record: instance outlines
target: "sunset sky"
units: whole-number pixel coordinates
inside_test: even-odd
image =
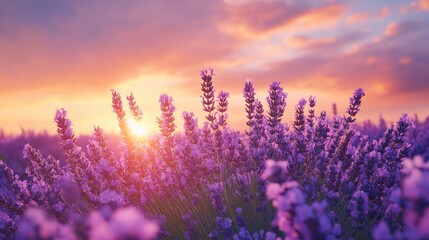
[[[182,129],[181,115],[183,111],[194,111],[202,124],[204,116],[200,102],[200,69],[213,67],[216,74],[214,80],[216,91],[224,90],[230,93],[229,123],[233,128],[243,128],[245,117],[242,89],[247,78],[252,79],[259,99],[265,100],[269,84],[278,80],[288,94],[285,121],[291,122],[295,106],[301,97],[317,96],[317,111],[327,110],[330,115],[332,102],[337,103],[340,114],[344,113],[350,96],[355,88],[362,87],[366,92],[359,120],[371,119],[377,121],[381,113],[388,121],[396,121],[402,113],[417,114],[422,118],[429,116],[429,0],[412,1],[408,0],[346,1],[326,0],[250,0],[118,1],[13,0],[0,2],[0,127],[7,133],[19,133],[21,128],[55,132],[54,114],[57,108],[66,108],[77,133],[89,133],[94,125],[103,127],[107,132],[118,132],[116,119],[111,107],[111,89],[119,90],[125,102],[125,96],[132,92],[143,111],[143,124],[153,133],[157,132],[155,118],[160,116],[158,100],[160,94],[166,93],[172,96],[177,109],[175,113],[178,130]]]

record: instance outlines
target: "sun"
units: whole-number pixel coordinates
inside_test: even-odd
[[[148,134],[147,130],[144,125],[140,122],[134,121],[136,120],[132,120],[128,122],[129,127],[131,131],[131,134],[135,135],[134,136],[139,138],[146,137]]]

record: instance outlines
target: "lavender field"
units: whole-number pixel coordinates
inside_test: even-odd
[[[202,239],[239,240],[429,240],[429,0],[179,0],[0,0],[0,240],[197,240]]]
[[[59,136],[54,136],[25,132],[17,137],[2,136],[0,140],[0,171],[1,175],[0,206],[0,239],[380,239],[429,239],[429,119],[419,121],[404,114],[395,124],[389,125],[381,118],[379,125],[368,122],[355,123],[360,109],[365,107],[365,91],[360,88],[351,93],[346,111],[325,111],[317,109],[317,97],[311,96],[294,104],[294,119],[284,119],[288,96],[280,82],[273,82],[269,87],[266,99],[256,99],[252,81],[243,83],[243,107],[246,113],[247,129],[243,132],[232,129],[228,122],[228,105],[229,93],[215,90],[216,80],[213,69],[201,70],[201,101],[205,119],[197,120],[192,112],[176,113],[172,96],[160,95],[159,103],[162,114],[157,120],[160,133],[143,140],[133,135],[128,120],[142,121],[142,112],[132,94],[123,99],[118,91],[112,90],[112,105],[121,133],[121,139],[105,135],[102,128],[97,126],[90,137],[77,138],[66,110],[58,108],[54,118]],[[184,121],[183,127],[177,127],[174,120],[181,116]]]

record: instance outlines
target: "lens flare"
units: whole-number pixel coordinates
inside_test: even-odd
[[[132,120],[128,122],[128,124],[132,134],[137,137],[141,138],[142,137],[146,137],[148,134],[146,127],[140,122],[134,121],[136,120]]]

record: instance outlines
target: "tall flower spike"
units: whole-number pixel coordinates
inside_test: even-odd
[[[127,97],[127,98],[129,106],[131,113],[136,121],[140,121],[142,118],[142,111],[137,104],[132,93]]]
[[[198,135],[197,131],[198,127],[198,123],[196,118],[194,118],[194,114],[191,112],[183,112],[182,116],[183,116],[184,121],[184,125],[185,135],[192,143],[197,144],[198,142]]]
[[[71,121],[67,117],[67,112],[63,109],[61,109],[56,111],[55,119],[54,119],[57,124],[57,131],[61,139],[60,145],[64,151],[66,158],[67,162],[71,168],[77,183],[81,188],[86,195],[93,203],[97,201],[97,197],[93,194],[99,190],[94,175],[94,170],[83,152],[80,147],[75,144],[76,140],[73,130],[71,127]],[[93,187],[92,189],[89,187]]]
[[[161,117],[157,119],[158,124],[162,135],[164,139],[163,145],[162,149],[165,160],[169,165],[172,169],[176,169],[176,163],[175,159],[173,155],[174,144],[173,137],[173,133],[176,127],[174,121],[175,119],[173,115],[175,108],[172,102],[173,101],[172,97],[171,97],[166,94],[162,94],[159,99],[160,106],[162,113]]]
[[[363,89],[361,88],[359,88],[354,91],[353,95],[350,99],[349,107],[348,108],[346,112],[350,115],[349,116],[345,118],[345,119],[347,123],[351,123],[355,122],[356,118],[355,117],[358,112],[359,112],[362,101],[362,97],[365,96],[365,93]]]
[[[306,144],[304,135],[305,125],[305,117],[304,106],[305,106],[307,102],[303,97],[295,107],[295,118],[293,126],[295,133],[294,144],[297,151],[297,152],[302,154],[305,152],[306,148]]]
[[[62,141],[59,145],[66,151],[70,151],[73,147],[75,140],[75,135],[73,129],[70,127],[72,126],[71,121],[67,118],[67,114],[66,110],[62,108],[56,111],[55,120],[57,124],[57,132],[59,136]]]
[[[58,175],[62,175],[62,171],[59,166],[59,161],[53,158],[54,157],[49,157],[46,159],[41,155],[40,151],[34,148],[29,144],[24,145],[23,155],[26,160],[27,158],[27,167],[26,171],[28,176],[39,181],[45,180],[48,184],[54,184],[55,180]]]
[[[263,116],[264,111],[262,103],[258,100],[256,100],[255,103],[255,113],[254,117],[255,119],[255,123],[260,126],[263,127],[264,119],[264,114]]]
[[[357,229],[362,229],[366,227],[367,221],[368,207],[369,209],[368,202],[368,196],[365,192],[361,191],[358,191],[354,193],[353,198],[350,203],[351,213],[351,215],[353,219],[354,227],[359,228]]]
[[[305,121],[304,106],[305,106],[307,101],[305,99],[301,99],[298,104],[298,105],[295,106],[295,113],[294,130],[297,132],[301,134],[304,130],[305,126]]]
[[[171,97],[166,94],[164,94],[160,96],[159,101],[162,114],[161,118],[158,118],[158,122],[162,135],[167,138],[170,138],[176,127],[175,123],[174,122],[175,118],[174,118],[173,114],[175,110],[175,107],[172,102],[173,101],[172,97]]]
[[[279,82],[273,82],[270,86],[269,92],[269,96],[267,98],[267,102],[269,107],[268,112],[268,125],[273,129],[280,123],[283,115],[286,104],[287,93],[283,92],[283,88],[281,87]]]
[[[125,111],[123,109],[123,105],[121,97],[119,93],[112,89],[112,107],[114,112],[116,113],[119,126],[121,130],[121,132],[122,138],[124,142],[128,149],[128,156],[125,157],[129,160],[132,159],[132,153],[135,149],[134,142],[133,138],[132,138],[128,124],[127,125],[126,115]]]
[[[394,148],[398,148],[405,142],[405,138],[406,134],[409,129],[414,127],[414,125],[413,121],[409,118],[407,114],[403,114],[398,122],[397,121],[396,127],[393,133],[393,138],[392,140],[394,144]]]
[[[246,109],[246,116],[248,120],[247,119],[246,125],[250,127],[251,126],[254,124],[253,122],[255,107],[255,93],[253,85],[250,79],[247,79],[243,90],[243,95],[245,99],[246,106],[245,111]]]
[[[250,135],[250,139],[252,147],[259,149],[253,154],[256,159],[258,159],[260,168],[264,167],[263,166],[263,161],[261,161],[264,155],[264,152],[265,148],[261,145],[263,145],[262,140],[265,136],[265,127],[264,114],[263,116],[264,110],[262,104],[259,100],[255,100],[255,107],[254,124],[252,127],[252,134]]]
[[[314,108],[316,104],[316,97],[312,96],[310,96],[308,100],[310,108],[308,111],[309,115],[308,113],[307,119],[308,125],[312,128],[315,124],[315,112]]]
[[[203,81],[201,84],[201,89],[203,93],[203,96],[201,96],[201,101],[203,105],[203,110],[207,112],[208,114],[205,118],[211,123],[215,122],[215,117],[213,113],[215,109],[215,93],[212,80],[212,76],[214,75],[214,70],[210,67],[209,70],[202,70],[200,71],[200,75]]]
[[[92,138],[96,141],[98,145],[102,150],[102,154],[104,159],[108,160],[111,165],[115,167],[115,163],[112,151],[111,150],[109,144],[106,139],[103,132],[103,129],[98,126],[96,128],[94,125],[94,130],[92,136]]]
[[[31,198],[29,193],[27,189],[27,185],[25,181],[21,181],[18,176],[14,173],[14,171],[7,166],[1,159],[0,161],[0,171],[1,171],[5,172],[1,175],[3,175],[5,180],[6,180],[7,185],[18,198],[20,200],[24,202],[24,203],[28,203],[29,202]]]
[[[336,103],[333,103],[332,106],[333,116],[337,116],[338,114],[337,107]]]
[[[217,109],[220,115],[219,114],[218,124],[221,126],[225,126],[226,124],[227,116],[226,112],[228,107],[228,100],[229,94],[228,92],[220,91],[218,95],[218,104]]]

